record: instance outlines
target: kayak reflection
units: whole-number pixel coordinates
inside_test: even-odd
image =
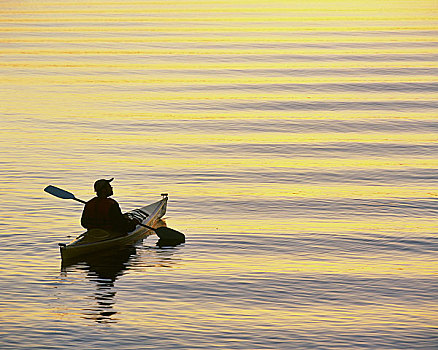
[[[128,273],[130,269],[137,269],[153,267],[171,267],[174,263],[172,257],[174,250],[170,242],[157,242],[156,246],[147,247],[143,247],[128,246],[120,250],[109,253],[104,253],[87,256],[75,261],[63,261],[61,269],[64,276],[70,273],[77,272],[78,270],[86,272],[86,279],[94,282],[96,286],[96,290],[92,297],[95,301],[92,306],[82,309],[81,317],[85,319],[89,319],[99,323],[117,323],[117,312],[115,308],[117,290],[115,286],[116,281],[122,276]]]
[[[137,248],[133,246],[128,246],[123,249],[109,253],[91,255],[75,261],[64,261],[61,268],[63,274],[79,270],[86,271],[88,280],[95,282],[96,286],[96,290],[93,296],[97,304],[82,310],[82,318],[95,320],[96,322],[103,323],[117,322],[113,317],[117,313],[113,307],[115,303],[116,290],[114,285],[116,280],[121,276],[125,274],[128,269],[132,266],[133,260],[137,255]]]

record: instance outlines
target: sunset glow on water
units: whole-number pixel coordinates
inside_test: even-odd
[[[0,200],[0,349],[286,349],[433,349],[437,347],[437,319],[438,109],[438,1],[306,1],[186,0],[164,1],[80,1],[60,2],[44,1],[4,1],[0,3]],[[165,223],[186,234],[186,243],[173,248],[157,248],[155,235],[110,257],[91,257],[62,269],[58,243],[66,243],[84,231],[80,225],[81,203],[58,199],[42,191],[49,184],[66,189],[85,201],[92,197],[94,180],[114,177],[114,197],[125,211],[157,201],[163,192],[170,194]]]

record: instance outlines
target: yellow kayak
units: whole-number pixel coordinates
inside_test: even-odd
[[[106,250],[113,250],[136,242],[154,233],[152,229],[139,225],[133,231],[121,236],[120,233],[112,232],[101,229],[92,229],[85,232],[68,244],[63,243],[59,243],[60,251],[62,259],[71,259],[83,255]],[[161,200],[140,208],[128,212],[127,215],[140,221],[142,225],[154,227],[157,223],[166,213],[168,197],[167,194],[162,194],[163,198]]]

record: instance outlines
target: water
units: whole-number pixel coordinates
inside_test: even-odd
[[[77,1],[60,3],[49,1],[1,2],[0,35],[0,102],[0,257],[0,349],[337,349],[437,349],[437,171],[438,9],[436,1],[229,1]],[[154,236],[109,256],[94,256],[62,269],[57,242],[67,242],[82,231],[79,222],[81,204],[48,196],[43,190],[48,183],[71,191],[80,199],[90,199],[95,179],[114,176],[115,197],[126,211],[157,200],[162,192],[170,193],[166,224],[187,234],[187,243],[173,248],[157,248]]]

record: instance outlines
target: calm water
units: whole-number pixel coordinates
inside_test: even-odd
[[[438,104],[438,5],[435,0],[395,1],[248,1],[244,0],[110,1],[101,0],[60,2],[43,0],[0,2],[0,136],[0,349],[9,349],[425,349],[438,349],[437,257]],[[43,190],[48,183],[69,190],[82,200],[92,197],[92,183],[100,177],[114,177],[115,197],[125,211],[158,200],[161,192],[169,192],[168,226],[184,232],[188,242],[175,248],[157,249],[155,236],[110,256],[94,256],[62,270],[57,244],[80,234],[81,204],[48,196]]]

